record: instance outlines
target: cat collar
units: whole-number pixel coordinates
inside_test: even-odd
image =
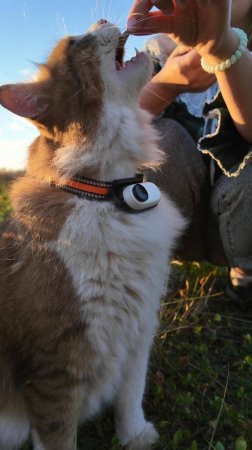
[[[117,208],[133,212],[139,212],[153,207],[157,205],[160,199],[160,192],[158,188],[155,184],[148,182],[144,183],[142,174],[137,173],[134,177],[129,178],[117,179],[108,182],[79,177],[74,177],[66,182],[65,184],[57,184],[53,182],[50,184],[59,189],[89,200],[104,201],[113,201]]]

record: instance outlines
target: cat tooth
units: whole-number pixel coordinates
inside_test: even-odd
[[[140,54],[139,50],[136,48],[135,47],[136,57],[139,53]]]
[[[121,70],[121,66],[119,62],[117,61],[115,61],[116,67],[117,70]]]
[[[123,48],[124,47],[129,36],[129,34],[126,30],[121,36],[119,39],[119,46]]]

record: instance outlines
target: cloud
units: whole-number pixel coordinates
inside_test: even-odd
[[[33,124],[28,120],[27,119],[20,116],[16,116],[15,121],[15,122],[19,122],[20,123],[24,126],[28,128],[32,128],[35,132],[35,128],[34,124]]]
[[[0,140],[0,168],[4,168],[8,170],[17,170],[24,169],[26,162],[28,152],[27,151],[28,147],[31,143],[31,139],[27,137],[28,138],[22,139],[18,139],[10,141],[10,140]]]
[[[22,132],[24,131],[24,127],[20,124],[17,122],[13,122],[9,124],[9,128],[14,131],[20,133],[18,132]]]
[[[25,68],[21,70],[20,71],[21,76],[27,80],[29,80],[33,79],[34,74],[36,70],[35,71],[35,67],[34,69],[27,68]]]
[[[15,119],[8,122],[7,121],[5,132],[7,131],[6,129],[13,131],[16,133],[25,133],[27,136],[27,131],[28,133],[33,135],[35,132],[36,129],[35,128],[33,124],[26,119],[18,116],[16,116]],[[31,133],[31,128],[34,132],[34,133]],[[4,131],[3,128],[2,131]]]

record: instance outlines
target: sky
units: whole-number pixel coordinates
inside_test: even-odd
[[[95,22],[101,18],[105,18],[119,26],[123,32],[126,27],[127,15],[131,7],[133,0],[34,0],[8,0],[8,2],[1,1],[0,28],[0,85],[29,80],[36,71],[34,62],[38,63],[45,62],[52,49],[59,39],[65,35],[81,35]],[[16,170],[25,168],[28,146],[38,134],[36,128],[27,120],[8,112],[0,106],[0,168]],[[140,50],[144,44],[145,38],[131,36],[128,40],[126,48],[126,59],[135,54],[134,48],[136,47]]]

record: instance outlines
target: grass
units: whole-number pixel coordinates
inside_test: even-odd
[[[11,212],[11,207],[10,202],[8,196],[8,190],[9,184],[15,175],[14,174],[10,172],[0,171],[0,221],[1,221],[8,217]]]
[[[147,417],[154,422],[160,434],[160,439],[154,450],[252,450],[252,305],[246,310],[243,304],[236,305],[224,296],[226,273],[225,269],[206,264],[182,264],[174,262],[172,272],[173,292],[164,300],[160,314],[160,331],[156,337],[151,359],[144,405]],[[120,448],[114,435],[112,412],[106,409],[98,418],[80,429],[78,435],[78,450],[119,450]],[[3,219],[11,212],[6,189],[9,179],[0,182],[0,218]],[[28,444],[21,450],[30,450]]]

